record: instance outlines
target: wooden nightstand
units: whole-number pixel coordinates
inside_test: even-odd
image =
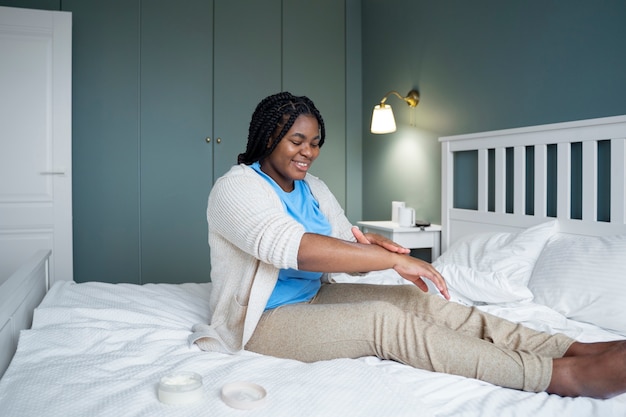
[[[441,239],[441,225],[432,225],[424,228],[416,227],[400,227],[397,222],[387,221],[359,221],[357,224],[364,233],[375,233],[384,236],[405,247],[411,249],[420,249],[427,248],[431,249],[431,262],[440,257]]]

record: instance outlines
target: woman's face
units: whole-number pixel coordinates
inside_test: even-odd
[[[305,175],[320,152],[320,139],[319,125],[317,119],[311,115],[301,115],[297,117],[292,126],[270,155],[265,158],[261,161],[261,169],[268,175],[286,192],[291,192],[294,188],[294,181],[304,179]]]

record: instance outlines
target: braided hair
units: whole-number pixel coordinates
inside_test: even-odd
[[[249,165],[264,158],[273,152],[277,145],[293,125],[299,115],[312,115],[317,119],[320,131],[319,147],[323,145],[325,137],[325,127],[321,114],[310,99],[305,96],[295,96],[288,92],[282,92],[264,98],[257,106],[252,116],[250,123],[246,151],[238,155],[238,163]]]

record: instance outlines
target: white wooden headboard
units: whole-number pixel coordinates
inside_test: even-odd
[[[626,167],[626,116],[610,117],[454,136],[441,137],[442,151],[442,251],[461,236],[482,231],[514,231],[558,217],[560,232],[590,235],[604,235],[626,233]],[[455,200],[455,155],[465,151],[476,153],[476,171],[463,173],[457,172],[456,177],[475,184],[476,207],[459,208]],[[572,218],[572,183],[577,183],[583,198],[579,198],[582,215]],[[599,172],[604,172],[602,179],[610,178],[609,192],[599,193]],[[599,203],[610,209],[609,218],[598,219]],[[582,155],[577,164],[572,164],[572,151],[577,146]],[[599,159],[599,143],[610,150],[607,158]],[[556,167],[549,163],[549,148],[556,151]],[[531,211],[526,207],[529,195],[533,202]],[[527,162],[534,164],[533,172],[527,172]],[[507,189],[513,200],[507,208]],[[532,161],[527,161],[528,149],[532,149]],[[546,207],[556,205],[555,213],[550,213]],[[528,183],[535,191],[527,194]],[[556,191],[547,184],[556,184]],[[603,194],[603,201],[599,202],[599,194]],[[468,184],[458,184],[464,188]],[[582,179],[573,182],[572,178]]]

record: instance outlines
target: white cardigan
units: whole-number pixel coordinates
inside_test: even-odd
[[[202,324],[194,326],[194,332],[190,337],[190,342],[196,342],[201,349],[233,353],[244,348],[252,335],[274,288],[280,269],[298,267],[297,258],[300,241],[305,232],[304,227],[285,212],[282,202],[267,181],[247,165],[241,164],[233,167],[215,183],[209,196],[207,214],[211,260],[211,275],[212,287],[210,301],[212,316],[211,325]],[[338,202],[323,181],[308,173],[304,178],[332,227],[332,236],[349,241],[355,241],[350,224]]]

